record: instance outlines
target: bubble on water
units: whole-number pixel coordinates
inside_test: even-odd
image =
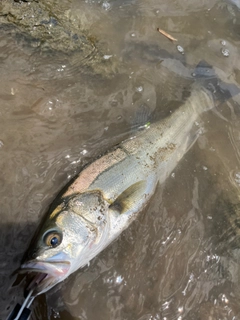
[[[131,37],[136,37],[136,34],[135,33],[131,33]]]
[[[142,92],[143,90],[143,86],[140,86],[136,88],[137,93],[138,92]]]
[[[178,45],[177,44],[177,49],[180,53],[184,54],[184,48],[182,46]]]
[[[109,3],[106,1],[104,1],[102,5],[102,8],[105,10],[109,10],[111,6],[110,3]]]
[[[69,159],[70,157],[69,153],[68,155],[65,156],[66,159]]]
[[[224,57],[228,57],[230,55],[230,51],[226,48],[222,48],[222,50],[221,51]]]
[[[207,171],[209,169],[205,166],[203,166],[203,170]]]

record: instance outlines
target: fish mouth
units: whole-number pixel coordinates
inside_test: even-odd
[[[22,264],[20,268],[17,272],[19,274],[26,274],[27,284],[26,289],[27,293],[33,290],[33,296],[38,295],[47,291],[61,281],[63,281],[67,276],[71,265],[69,261],[49,261],[51,262],[36,260],[32,260],[23,264]]]

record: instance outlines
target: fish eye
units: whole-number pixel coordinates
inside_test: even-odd
[[[62,240],[62,236],[59,232],[55,231],[51,231],[49,232],[44,235],[44,241],[47,246],[54,248],[61,244]]]

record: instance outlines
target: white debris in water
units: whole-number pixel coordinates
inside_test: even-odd
[[[53,318],[58,319],[56,318],[60,318],[60,313],[59,312],[54,310],[55,309],[52,309],[53,317]]]
[[[80,159],[76,160],[75,160],[70,163],[74,165],[80,162]]]
[[[136,88],[137,93],[138,92],[142,92],[143,90],[143,86],[140,86]]]
[[[110,59],[112,56],[113,55],[105,55],[102,57],[106,60]]]
[[[220,259],[220,257],[218,255],[214,254],[212,255],[208,255],[206,259],[207,262],[213,261],[214,263],[218,263]]]
[[[224,295],[223,293],[221,298],[222,302],[226,303],[226,305],[229,301],[225,294]]]
[[[66,155],[65,158],[68,159],[70,158],[70,155]]]
[[[131,37],[135,37],[137,35],[135,33],[131,33]]]
[[[167,302],[163,303],[162,307],[164,311],[165,310],[168,309],[171,301],[165,301]]]
[[[54,105],[53,101],[49,100],[48,103],[50,106],[47,108],[51,111],[52,110]]]
[[[184,54],[184,50],[182,46],[178,45],[177,44],[177,49],[180,53]]]
[[[203,166],[203,170],[207,171],[209,169],[205,166]]]
[[[15,95],[16,91],[14,88],[11,88],[11,95]]]
[[[102,5],[102,8],[105,10],[109,10],[111,6],[110,3],[109,3],[106,1],[104,1]]]
[[[189,277],[189,279],[185,288],[182,292],[184,296],[185,296],[189,286],[192,281],[193,283],[194,278],[194,274],[192,272]]]
[[[85,155],[88,151],[85,149],[80,152],[82,155]]]
[[[172,178],[175,178],[175,174],[174,171],[171,175]]]
[[[221,43],[224,47],[226,45],[226,41],[224,40],[222,40]]]
[[[106,283],[113,283],[113,279],[109,278],[106,280]]]
[[[240,172],[239,172],[235,174],[235,180],[238,185],[240,185]]]
[[[4,144],[2,140],[0,140],[0,148],[4,146]]]
[[[120,284],[123,280],[123,278],[120,274],[118,277],[117,275],[116,282],[116,283]]]
[[[230,51],[226,48],[222,48],[222,50],[221,51],[224,57],[228,57],[230,55]]]
[[[183,312],[183,306],[182,306],[178,308],[178,312],[181,313]]]

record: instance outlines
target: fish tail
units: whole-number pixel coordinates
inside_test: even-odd
[[[240,88],[236,85],[233,83],[228,83],[224,82],[219,78],[214,69],[214,68],[204,61],[200,61],[199,63],[194,70],[193,75],[196,80],[197,84],[198,83],[209,92],[212,96],[216,105],[218,105],[222,103],[239,94],[240,92]]]

